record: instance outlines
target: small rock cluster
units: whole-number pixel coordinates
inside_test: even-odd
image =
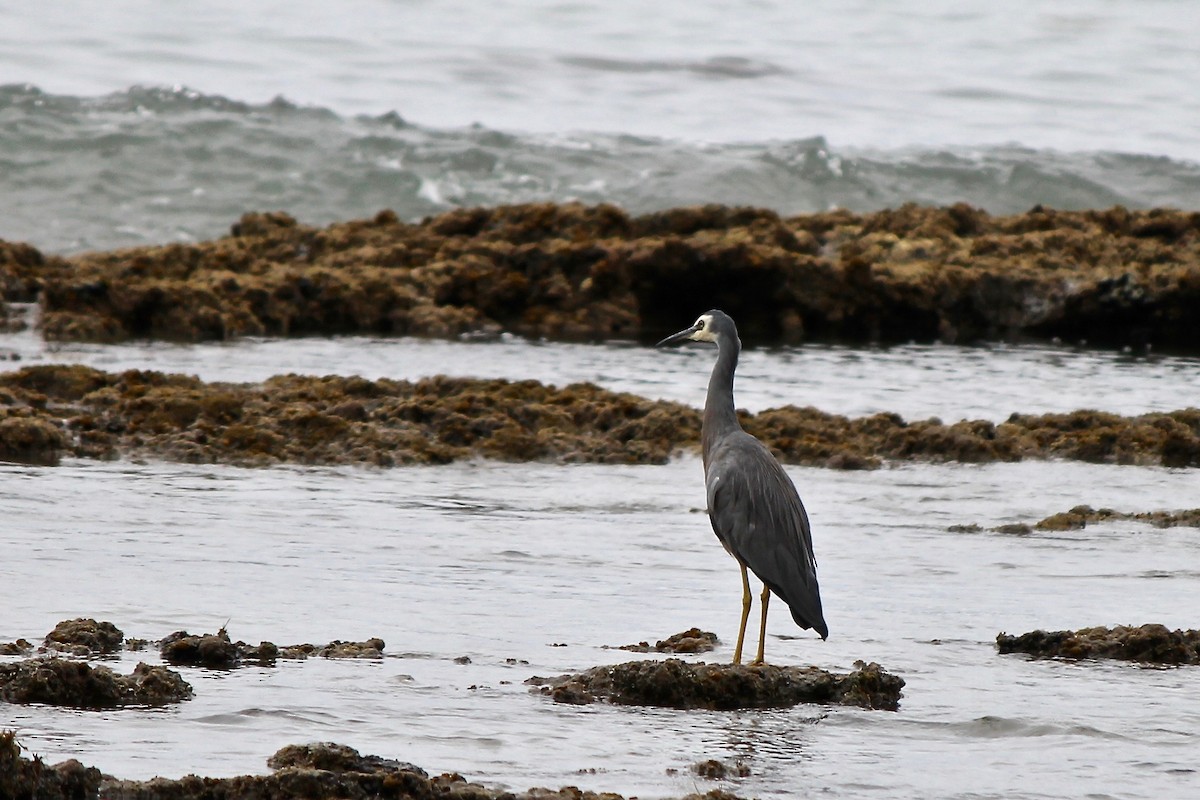
[[[1050,631],[1038,630],[1015,636],[1004,633],[998,635],[996,641],[1000,654],[1022,653],[1041,658],[1056,657],[1070,659],[1115,659],[1148,663],[1174,665],[1200,664],[1200,630],[1171,630],[1160,624],[1145,624],[1140,626],[1093,627],[1071,631]]]
[[[714,649],[719,644],[719,640],[715,633],[704,631],[694,627],[688,630],[678,633],[658,641],[653,647],[644,641],[637,644],[624,645],[616,649],[644,653],[652,652],[667,653],[687,653],[691,654],[708,652]]]
[[[588,704],[602,699],[617,705],[643,705],[685,709],[700,708],[720,710],[785,707],[803,703],[838,704],[874,709],[897,710],[904,680],[885,671],[877,664],[856,663],[854,672],[839,675],[814,667],[690,663],[677,659],[626,662],[611,666],[594,667],[583,672],[550,679],[534,677],[526,683],[559,703]]]

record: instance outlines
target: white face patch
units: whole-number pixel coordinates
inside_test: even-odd
[[[689,338],[694,341],[715,342],[716,336],[712,330],[713,319],[712,315],[706,314],[700,316],[695,323],[698,328]]]

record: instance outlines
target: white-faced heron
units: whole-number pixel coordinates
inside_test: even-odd
[[[791,479],[765,445],[740,427],[735,410],[732,387],[741,346],[734,320],[720,310],[712,310],[700,316],[692,326],[659,342],[658,346],[694,341],[716,343],[719,354],[710,378],[702,423],[702,448],[709,518],[717,537],[740,566],[743,585],[743,608],[733,662],[739,664],[752,600],[747,567],[762,581],[760,636],[755,664],[763,663],[768,604],[772,592],[787,602],[794,620],[802,628],[815,630],[825,640],[829,630],[823,617],[809,523],[803,503]]]

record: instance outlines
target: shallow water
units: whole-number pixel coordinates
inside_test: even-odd
[[[708,529],[698,460],[686,457],[661,467],[475,463],[389,470],[281,468],[261,470],[171,464],[69,462],[57,468],[0,465],[2,536],[0,640],[41,637],[62,619],[88,615],[112,621],[129,635],[154,639],[181,628],[279,644],[382,637],[388,644],[382,663],[313,660],[223,673],[181,669],[198,696],[175,708],[95,713],[38,707],[1,706],[24,744],[52,761],[73,756],[122,777],[264,773],[266,757],[285,744],[326,739],[513,789],[571,784],[651,798],[707,787],[687,770],[698,760],[742,758],[752,774],[728,786],[742,796],[789,797],[801,787],[837,795],[896,797],[1180,797],[1197,784],[1194,763],[1200,719],[1197,670],[1031,661],[995,653],[996,633],[1149,622],[1195,628],[1194,600],[1200,587],[1200,531],[1118,522],[1060,534],[948,533],[951,524],[1031,522],[1083,502],[1130,512],[1196,506],[1196,471],[1047,462],[978,466],[913,464],[862,473],[790,468],[812,517],[830,640],[822,643],[773,606],[767,656],[774,661],[848,670],[856,659],[875,660],[908,681],[899,714],[806,706],[782,711],[724,713],[562,706],[527,692],[522,680],[636,657],[603,647],[661,638],[694,625],[717,632],[725,644],[710,659],[729,659],[741,597],[738,572]],[[1093,405],[1128,413],[1195,404],[1197,361],[1055,348],[909,347],[872,350],[826,347],[747,351],[737,387],[739,403],[753,409],[794,401],[852,415],[880,410],[953,419]],[[703,348],[659,352],[646,347],[339,338],[201,345],[44,346],[26,332],[0,341],[23,357],[10,368],[56,360],[198,373],[207,379],[256,380],[287,370],[415,378],[437,372],[536,378],[561,384],[577,380],[699,404],[712,353]],[[154,652],[121,656],[125,672]]]
[[[74,756],[121,777],[262,773],[266,756],[285,743],[325,739],[514,789],[571,784],[649,797],[686,793],[701,783],[686,768],[699,760],[742,758],[752,773],[729,787],[743,796],[793,797],[797,789],[875,797],[1177,796],[1196,783],[1196,670],[1030,661],[995,653],[996,632],[1154,621],[1173,627],[1194,626],[1193,601],[1200,584],[1200,532],[1123,523],[1025,536],[947,533],[952,523],[1029,521],[1082,501],[1127,509],[1176,508],[1195,499],[1194,473],[1049,462],[975,467],[914,465],[868,473],[791,469],[811,511],[831,639],[826,643],[793,627],[785,610],[773,607],[767,653],[773,661],[848,670],[855,659],[876,660],[909,681],[898,713],[815,707],[763,712],[690,712],[557,705],[526,690],[522,680],[636,657],[603,647],[662,637],[695,624],[716,631],[725,643],[710,659],[729,658],[740,597],[738,572],[712,536],[703,513],[699,462],[688,457],[661,468],[472,463],[432,468],[377,470],[70,463],[58,468],[1,467],[0,498],[6,517],[0,640],[40,636],[60,620],[84,614],[113,621],[129,635],[158,638],[174,630],[213,631],[225,623],[235,638],[286,643],[381,636],[388,644],[383,663],[311,660],[223,673],[181,668],[197,698],[167,710],[96,712],[9,706],[3,709],[24,745],[52,760]],[[123,655],[122,672],[153,653]]]

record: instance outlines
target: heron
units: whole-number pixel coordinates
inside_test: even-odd
[[[802,629],[812,629],[826,640],[829,631],[823,615],[808,517],[795,485],[765,444],[742,429],[737,417],[733,395],[733,382],[741,347],[734,319],[716,308],[700,315],[692,326],[660,341],[656,347],[693,341],[717,344],[718,356],[709,381],[702,421],[702,451],[709,518],[716,536],[740,567],[743,590],[741,619],[733,663],[740,665],[752,598],[747,570],[753,571],[762,583],[760,631],[757,654],[752,664],[763,664],[768,607],[772,592],[788,605],[794,620]]]

